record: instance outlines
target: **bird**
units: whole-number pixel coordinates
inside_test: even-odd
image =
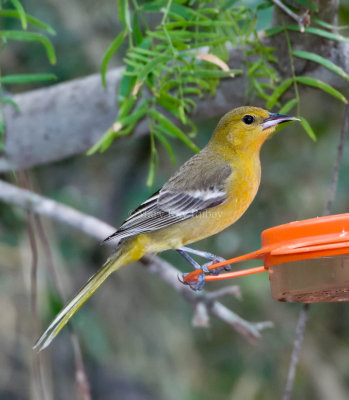
[[[33,349],[42,350],[48,346],[66,324],[85,302],[100,286],[111,273],[126,265],[138,260],[143,256],[150,253],[157,253],[170,249],[176,250],[182,255],[196,268],[202,268],[188,253],[200,255],[212,261],[219,258],[213,254],[189,248],[187,245],[218,233],[234,223],[243,215],[253,200],[259,188],[261,177],[260,150],[263,144],[279,124],[300,119],[286,115],[269,112],[261,108],[249,106],[243,106],[226,113],[219,121],[208,144],[183,164],[175,174],[163,185],[161,189],[144,201],[124,222],[117,231],[104,240],[115,242],[115,251],[72,300],[61,310],[36,343]]]

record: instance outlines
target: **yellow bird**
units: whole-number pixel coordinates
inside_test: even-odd
[[[187,161],[164,185],[161,189],[138,207],[113,235],[105,240],[116,240],[116,251],[71,301],[60,312],[37,342],[34,347],[41,350],[48,346],[59,332],[84,303],[99,287],[111,273],[149,253],[156,253],[169,249],[176,249],[190,262],[196,267],[201,267],[187,253],[198,254],[212,261],[220,258],[212,254],[188,248],[186,245],[210,236],[225,229],[241,217],[255,197],[261,179],[260,150],[262,145],[278,124],[299,119],[285,115],[274,114],[257,107],[239,107],[225,114],[219,122],[208,145]]]

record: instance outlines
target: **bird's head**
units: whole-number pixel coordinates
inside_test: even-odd
[[[299,118],[291,117],[286,115],[271,113],[261,108],[245,106],[234,109],[223,116],[216,127],[212,140],[215,143],[220,143],[237,150],[247,151],[250,150],[259,150],[261,146],[269,135],[273,132],[278,125],[285,122],[294,121],[299,121]]]

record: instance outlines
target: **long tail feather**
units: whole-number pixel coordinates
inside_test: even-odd
[[[132,251],[126,251],[122,248],[111,256],[95,275],[92,276],[86,284],[79,292],[59,313],[52,322],[33,347],[33,349],[40,351],[46,348],[78,310],[101,285],[106,280],[110,274],[125,265],[141,257],[133,257]]]

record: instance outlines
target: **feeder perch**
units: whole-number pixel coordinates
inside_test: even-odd
[[[213,270],[222,266],[252,259],[258,259],[263,260],[263,266],[236,271],[223,273],[219,275],[206,275],[204,280],[209,281],[228,279],[268,271],[272,296],[275,300],[287,302],[301,302],[305,303],[349,301],[349,213],[297,221],[273,227],[263,231],[261,237],[262,247],[257,251],[214,264],[207,268]],[[199,269],[186,275],[183,279],[186,283],[195,283],[203,270]]]

